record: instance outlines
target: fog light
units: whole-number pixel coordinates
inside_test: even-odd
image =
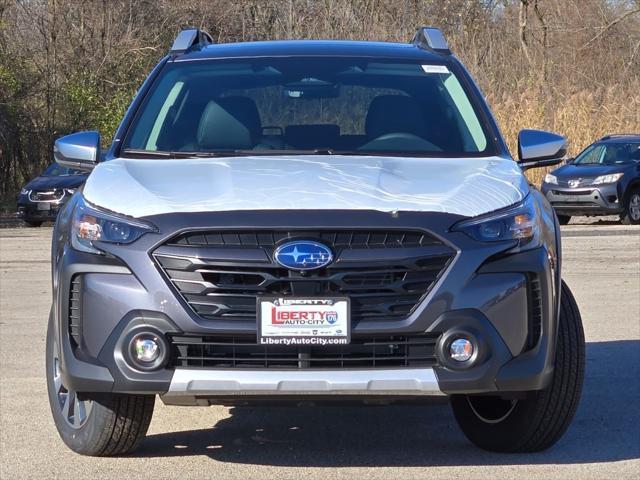
[[[465,362],[469,360],[473,355],[474,351],[474,347],[471,341],[467,339],[462,338],[458,338],[451,343],[449,349],[449,354],[452,359],[459,362]]]
[[[146,334],[142,334],[135,337],[132,342],[134,355],[135,360],[143,364],[150,364],[154,362],[159,358],[160,352],[160,346],[157,337]]]

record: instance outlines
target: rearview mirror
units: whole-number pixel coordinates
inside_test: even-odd
[[[302,81],[289,83],[284,86],[283,93],[285,98],[298,99],[312,99],[337,98],[340,94],[340,85],[322,81],[315,79],[303,79]]]
[[[60,165],[76,169],[87,170],[92,170],[100,160],[100,136],[98,132],[92,131],[85,131],[72,134],[62,137],[55,141],[53,151],[55,161]]]
[[[567,150],[567,142],[565,137],[554,133],[538,130],[521,130],[518,135],[518,150],[519,164],[523,170],[540,167],[556,165],[562,162]]]

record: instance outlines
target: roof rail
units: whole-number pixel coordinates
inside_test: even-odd
[[[617,137],[636,136],[640,136],[640,133],[620,133],[618,134],[609,134],[599,139],[598,141],[602,141]]]
[[[429,50],[436,53],[449,55],[452,53],[444,36],[440,29],[432,27],[419,27],[412,41],[413,44],[420,48]]]
[[[190,48],[197,45],[201,45],[201,46],[213,43],[212,37],[206,32],[202,30],[193,28],[195,29],[186,29],[181,31],[176,37],[169,53],[171,55],[177,55],[185,52]]]

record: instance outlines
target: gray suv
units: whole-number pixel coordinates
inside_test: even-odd
[[[626,224],[640,224],[640,134],[627,134],[623,135],[608,135],[590,145],[574,159],[569,160],[567,164],[547,174],[542,184],[542,192],[557,212],[560,224],[567,224],[574,215],[600,216],[605,215],[619,215],[622,222]]]
[[[568,427],[580,398],[584,367],[584,338],[578,306],[562,278],[558,220],[546,198],[528,184],[522,170],[559,163],[567,151],[564,137],[530,129],[519,133],[519,160],[513,161],[480,91],[437,29],[420,28],[410,44],[339,41],[281,41],[216,45],[200,30],[184,30],[142,86],[126,114],[105,158],[100,158],[100,136],[95,132],[82,132],[58,139],[53,150],[59,164],[92,171],[86,182],[58,215],[52,246],[53,303],[47,337],[47,383],[53,419],[63,441],[75,452],[90,455],[118,455],[136,449],[149,427],[156,396],[169,405],[342,403],[387,404],[449,398],[457,421],[469,439],[484,450],[530,452],[553,446]]]

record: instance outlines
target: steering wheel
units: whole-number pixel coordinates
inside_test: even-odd
[[[382,135],[374,139],[359,147],[358,150],[378,150],[401,151],[433,151],[438,152],[443,150],[441,148],[417,135],[406,133],[399,132],[395,133],[390,133]]]

